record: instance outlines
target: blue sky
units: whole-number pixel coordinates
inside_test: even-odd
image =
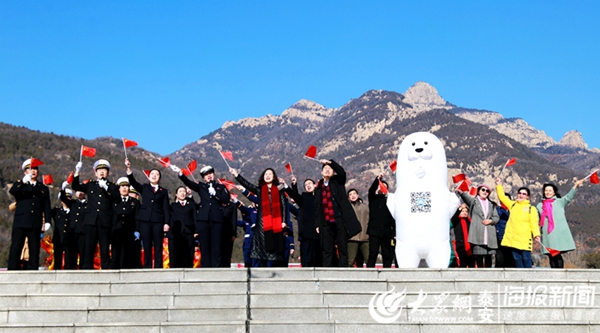
[[[280,113],[300,99],[308,99],[329,107],[339,107],[370,89],[382,89],[403,92],[417,81],[425,81],[436,87],[443,98],[456,105],[498,111],[506,117],[520,117],[558,140],[569,130],[579,130],[590,147],[600,147],[600,132],[596,127],[600,78],[600,1],[378,1],[1,1],[0,9],[0,121],[33,129],[91,139],[100,136],[126,137],[155,152],[168,154],[220,127],[225,121]]]

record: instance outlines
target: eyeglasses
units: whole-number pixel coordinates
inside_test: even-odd
[[[486,188],[481,188],[480,191],[485,193],[489,193],[490,191]]]
[[[526,192],[518,192],[518,195],[523,195],[527,196],[529,194]]]

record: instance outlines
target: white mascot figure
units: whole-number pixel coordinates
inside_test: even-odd
[[[408,135],[401,144],[397,158],[396,192],[388,194],[387,205],[396,222],[396,257],[400,268],[418,268],[421,259],[425,259],[429,268],[447,268],[450,260],[450,242],[449,238],[450,220],[459,205],[459,200],[456,194],[448,190],[447,179],[447,166],[445,150],[440,140],[433,134],[426,132],[418,132]]]

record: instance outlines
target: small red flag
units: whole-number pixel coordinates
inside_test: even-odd
[[[387,195],[389,191],[388,192],[388,188],[385,185],[380,179],[379,182],[379,190],[385,195]]]
[[[68,177],[66,181],[68,181],[66,182],[70,184],[72,183],[74,179],[73,172],[71,172]]]
[[[44,164],[41,160],[37,159],[32,157],[30,163],[30,168],[33,168],[38,167]]]
[[[53,178],[51,174],[47,174],[49,175],[43,175],[43,184],[45,185],[49,185],[53,183]]]
[[[390,168],[392,172],[396,172],[397,164],[397,160],[394,159],[390,164],[389,167]]]
[[[292,168],[291,163],[287,163],[285,166],[286,169],[288,173],[292,173]]]
[[[138,146],[138,143],[135,141],[124,138],[122,139],[123,141],[124,147],[127,148]]]
[[[462,181],[461,182],[458,187],[459,190],[463,192],[465,192],[469,191],[469,184],[468,184],[466,179]]]
[[[511,158],[513,159],[508,160],[506,164],[505,163],[505,167],[508,167],[513,165],[516,164],[516,158]]]
[[[596,171],[590,175],[589,180],[590,178],[590,183],[595,184],[600,184],[600,180],[599,178],[598,171]]]
[[[466,177],[464,173],[459,174],[454,176],[452,176],[453,183],[455,184],[466,179]]]
[[[231,161],[234,161],[233,156],[231,151],[221,151],[220,153],[222,154],[223,158],[227,159]]]
[[[171,165],[170,160],[170,158],[169,157],[165,157],[163,158],[158,158],[158,160],[163,167],[169,167]]]
[[[187,165],[187,169],[192,173],[197,169],[197,162],[198,161],[194,160]]]
[[[471,187],[469,191],[469,194],[472,196],[476,196],[477,194],[477,187]]]
[[[553,257],[561,253],[560,251],[552,248],[546,247],[546,249],[552,257]]]
[[[310,145],[306,153],[305,152],[305,156],[314,159],[316,157],[317,149],[317,147],[312,145]]]
[[[96,149],[94,148],[89,147],[82,145],[81,151],[81,155],[83,156],[90,157],[95,157],[96,153]]]
[[[152,170],[143,170],[143,172],[146,176],[148,179]]]
[[[191,172],[186,168],[182,169],[181,170],[183,175],[187,176],[186,177],[191,175],[193,173]]]
[[[227,189],[227,190],[231,191],[235,186],[234,182],[232,181],[226,180],[228,179],[221,178],[220,180],[219,178],[219,182],[224,185]]]

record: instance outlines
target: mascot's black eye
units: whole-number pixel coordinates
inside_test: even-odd
[[[414,143],[413,141],[412,146],[415,146],[415,142]]]
[[[423,143],[426,145],[429,143],[426,141]]]

